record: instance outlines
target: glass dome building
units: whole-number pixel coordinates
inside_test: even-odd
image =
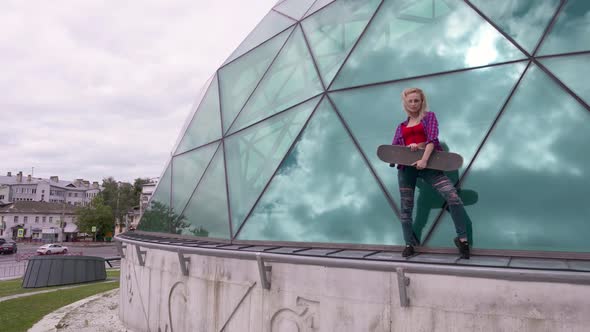
[[[353,248],[365,248],[403,245],[396,170],[376,157],[377,146],[390,143],[397,125],[406,118],[400,102],[400,92],[407,87],[421,87],[426,93],[431,111],[436,113],[440,128],[439,138],[449,150],[463,155],[464,164],[458,171],[447,173],[458,187],[470,218],[470,231],[474,252],[554,257],[590,257],[590,206],[586,201],[590,195],[590,49],[590,4],[587,0],[505,1],[468,0],[283,0],[272,9],[208,81],[181,134],[149,205],[139,224],[138,231],[178,237],[208,238],[235,243],[266,243]],[[425,251],[453,250],[454,227],[442,200],[432,188],[418,182],[414,211],[415,231],[421,238]]]

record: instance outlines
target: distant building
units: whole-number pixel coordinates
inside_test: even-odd
[[[2,184],[0,184],[0,204],[4,204],[8,202],[9,202],[10,188],[10,186]]]
[[[159,180],[159,178],[152,178],[149,183],[144,184],[142,188],[142,191],[140,196],[139,209],[139,215],[137,219],[139,220],[145,211],[147,209],[149,200],[154,192]]]
[[[77,179],[74,181],[67,181],[59,180],[59,176],[52,176],[48,179],[39,178],[35,178],[30,175],[23,177],[22,171],[14,175],[9,171],[6,176],[0,176],[0,203],[27,201],[57,203],[63,203],[76,206],[87,206],[95,196],[99,193],[101,189],[98,182],[90,182],[83,179]]]
[[[76,238],[78,231],[76,223],[75,207],[71,204],[29,201],[17,201],[7,205],[0,206],[0,237],[5,238],[19,239],[35,241],[54,242],[71,241]],[[21,230],[22,236],[19,238],[19,230]]]

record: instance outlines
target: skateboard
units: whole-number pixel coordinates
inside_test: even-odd
[[[396,145],[380,145],[377,150],[377,155],[382,161],[393,164],[398,164],[407,166],[411,166],[415,162],[421,159],[424,152],[423,148],[416,151],[411,151],[409,147],[407,147]],[[433,151],[430,157],[426,168],[444,171],[451,171],[459,169],[462,166],[463,160],[462,156],[456,153],[440,151]]]

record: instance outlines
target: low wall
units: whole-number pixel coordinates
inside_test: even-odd
[[[590,286],[579,284],[515,281],[442,275],[406,273],[410,281],[406,290],[410,305],[402,306],[397,272],[391,272],[271,262],[265,264],[272,266],[269,290],[262,287],[259,268],[255,260],[216,257],[193,254],[185,255],[191,259],[185,276],[177,253],[163,250],[142,248],[146,253],[139,256],[135,246],[129,244],[123,250],[125,257],[121,263],[120,318],[131,329],[139,331],[238,331],[242,332],[339,331],[539,331],[587,331],[590,324]]]
[[[85,256],[35,256],[28,259],[27,269],[23,278],[22,288],[33,288],[82,283],[102,280],[106,279],[105,261],[103,257]]]

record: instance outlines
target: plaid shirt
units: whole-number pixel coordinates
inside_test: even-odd
[[[438,139],[438,122],[436,116],[434,112],[427,112],[421,121],[427,138],[426,144],[430,143],[434,143],[434,150],[443,151],[443,150]],[[406,146],[403,136],[402,131],[402,127],[408,126],[409,118],[403,122],[399,124],[396,130],[395,135],[392,142],[392,145],[397,145]],[[398,165],[398,169],[403,166]]]

